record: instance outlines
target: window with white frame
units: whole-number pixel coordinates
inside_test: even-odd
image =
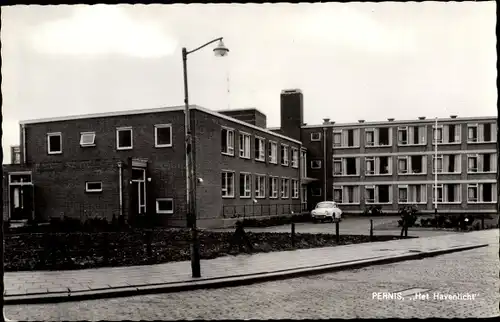
[[[255,159],[258,161],[265,161],[265,139],[263,138],[256,137],[255,140]]]
[[[358,157],[346,157],[344,158],[335,158],[333,163],[334,167],[334,175],[351,176],[358,176],[359,174],[360,162],[360,158]],[[340,161],[340,166],[339,163],[339,159]]]
[[[402,186],[398,186],[398,203],[408,203],[408,185],[400,185]]]
[[[86,192],[102,192],[102,182],[86,182],[85,189]]]
[[[265,185],[266,187],[266,176],[264,175],[255,175],[255,197],[258,198],[265,198],[266,196]]]
[[[320,161],[322,160],[312,160],[311,163],[311,168],[314,169],[321,169],[322,162]]]
[[[411,174],[426,174],[427,172],[427,156],[423,155],[413,155],[409,156],[403,157],[398,157],[398,163],[399,163],[398,167],[404,165],[399,161],[406,158],[407,162],[408,172],[406,173]],[[401,175],[404,172],[400,172]]]
[[[381,156],[373,158],[375,162],[374,165],[375,173],[373,174],[380,175],[387,175],[392,173],[392,157],[388,156]]]
[[[117,150],[125,150],[132,149],[133,147],[133,131],[131,127],[124,127],[120,128],[117,128],[116,132],[117,146]]]
[[[433,173],[442,173],[443,171],[443,155],[438,155],[437,158],[434,156],[432,157],[433,161],[432,168],[433,166]]]
[[[398,145],[402,146],[409,145],[426,145],[426,126],[402,126],[398,128]]]
[[[251,146],[250,139],[250,135],[245,133],[240,133],[239,140],[239,155],[241,158],[250,159],[250,152]]]
[[[341,204],[343,200],[342,199],[342,187],[334,187],[333,190],[333,197],[335,202],[339,204]]]
[[[398,174],[404,174],[408,173],[408,157],[406,156],[398,157]]]
[[[335,130],[334,133],[334,147],[347,148],[359,147],[360,146],[360,142],[359,138],[360,134],[360,129],[343,129],[341,130]],[[338,142],[340,138],[340,146]],[[339,138],[339,134],[340,132],[340,136]]]
[[[273,199],[278,197],[278,177],[270,177],[269,180],[269,197]]]
[[[289,164],[289,147],[286,145],[282,144],[281,147],[281,165],[286,166],[290,165]]]
[[[299,164],[299,150],[296,148],[292,148],[292,167],[294,168],[298,168]]]
[[[468,172],[471,173],[477,173],[478,171],[478,163],[479,155],[477,154],[471,154],[473,155],[468,155]]]
[[[154,126],[155,136],[155,147],[159,148],[164,147],[172,147],[172,125],[170,124],[158,124]]]
[[[341,175],[343,174],[342,167],[342,159],[340,158],[334,158],[333,163],[333,174],[336,175]]]
[[[408,145],[408,126],[403,126],[405,127],[398,127],[398,145]]]
[[[365,129],[365,146],[374,146],[375,144],[375,129],[369,128],[371,129],[366,128],[368,129]]]
[[[281,181],[281,198],[284,199],[288,199],[289,197],[289,195],[290,183],[288,178],[282,178]]]
[[[359,186],[354,186],[348,185],[350,186],[343,186],[342,189],[342,204],[359,204],[360,200],[359,191]]]
[[[474,184],[469,184],[468,187],[468,199],[467,199],[469,203],[490,203],[497,202],[497,189],[495,183],[478,183]]]
[[[480,129],[479,133],[480,135],[479,139],[483,142],[495,142],[496,140],[496,132],[497,128],[496,123],[487,123],[480,125]],[[481,128],[482,125],[482,130]]]
[[[436,125],[433,125],[433,136],[432,140],[433,144],[437,144],[435,143],[442,144],[443,142],[443,127],[442,125],[438,125],[436,128]]]
[[[478,195],[479,196],[478,190],[478,185],[477,183],[475,184],[468,184],[468,196],[467,201],[470,202],[474,203],[479,201]]]
[[[443,184],[443,201],[449,203],[460,203],[461,201],[461,185],[459,184]]]
[[[292,179],[292,198],[294,199],[298,199],[299,197],[299,181],[296,179]]]
[[[468,131],[467,142],[470,143],[474,143],[479,141],[478,134],[478,124],[468,124],[467,129],[468,127]]]
[[[375,141],[375,145],[380,146],[391,146],[392,144],[392,128],[388,127],[382,127],[376,129]]]
[[[222,128],[221,131],[221,153],[227,155],[234,156],[234,130],[226,128]]]
[[[48,154],[61,154],[62,152],[62,135],[59,131],[54,133],[48,133],[47,136],[47,144]]]
[[[443,184],[439,184],[437,185],[433,185],[432,188],[432,200],[434,204],[437,200],[438,203],[443,203]],[[436,195],[437,193],[437,197],[436,199]]]
[[[95,132],[82,132],[80,136],[80,146],[83,147],[90,147],[95,146],[95,136],[96,138]]]
[[[172,198],[160,198],[156,199],[156,213],[159,214],[173,214],[174,210],[174,203]]]
[[[307,153],[305,150],[301,150],[300,154],[301,158],[301,164],[300,162],[301,172],[301,176],[304,178],[308,177],[307,176]]]
[[[461,124],[448,124],[444,126],[443,138],[443,142],[446,143],[461,143]]]
[[[447,155],[445,154],[441,156],[442,158],[442,173],[460,173],[461,171],[461,155],[459,154],[451,155]],[[439,168],[439,163],[438,166]]]
[[[317,187],[312,187],[311,190],[311,195],[314,197],[321,197],[322,195],[322,189]]]
[[[367,175],[371,175],[375,174],[375,158],[373,157],[366,157],[365,160],[365,174]]]
[[[277,159],[277,144],[276,142],[270,141],[269,144],[269,162],[273,164],[277,164],[278,160]]]
[[[311,133],[311,141],[321,141],[321,133],[319,132],[314,132],[316,133]]]
[[[221,184],[222,190],[222,197],[231,198],[235,197],[234,196],[234,172],[230,171],[223,171],[221,175],[222,180]]]
[[[240,198],[250,198],[251,196],[251,174],[247,173],[240,173],[240,185],[239,183],[240,189]]]
[[[392,186],[390,185],[375,185],[371,186],[365,186],[365,201],[367,204],[374,203],[381,203],[379,204],[387,203],[391,203],[391,197],[392,195],[391,190]]]

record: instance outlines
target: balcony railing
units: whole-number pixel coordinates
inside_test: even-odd
[[[303,212],[307,212],[307,204],[296,203],[294,204],[265,204],[243,205],[224,205],[222,211],[223,209],[223,218],[235,218],[258,217],[285,215],[298,214]]]

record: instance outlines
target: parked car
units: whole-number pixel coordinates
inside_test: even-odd
[[[311,212],[311,216],[314,222],[323,221],[328,221],[332,222],[336,219],[340,221],[341,220],[342,212],[335,202],[331,201],[324,201],[318,203],[315,208]]]

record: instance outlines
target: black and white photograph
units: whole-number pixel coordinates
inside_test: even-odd
[[[1,6],[1,126],[3,223],[0,228],[0,304],[2,321],[238,320],[413,318],[500,318],[499,203],[500,192],[497,70],[496,1],[383,2],[78,4],[54,5],[9,4]]]

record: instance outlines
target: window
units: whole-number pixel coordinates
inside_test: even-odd
[[[427,201],[427,185],[423,184],[416,184],[412,185],[408,185],[408,202],[411,203],[415,204],[422,203],[426,203]]]
[[[443,184],[443,198],[444,202],[451,203],[460,203],[460,184]]]
[[[289,164],[289,155],[288,146],[282,144],[281,147],[281,164],[284,166],[288,166]]]
[[[398,173],[400,174],[404,174],[408,173],[408,157],[398,157]]]
[[[251,175],[248,173],[240,173],[240,198],[250,198],[251,196]]]
[[[172,145],[172,128],[171,124],[161,124],[159,125],[155,125],[155,147],[171,147]]]
[[[422,145],[426,144],[426,126],[405,126],[401,127],[398,127],[398,145],[402,146],[407,145]]]
[[[275,142],[270,141],[269,144],[269,162],[275,164],[277,164],[277,143]]]
[[[468,127],[468,143],[471,143],[478,142],[478,125],[476,124],[469,124]]]
[[[478,161],[479,155],[475,154],[477,155],[468,155],[468,172],[470,173],[474,173],[478,172]]]
[[[334,187],[333,191],[334,195],[334,201],[337,203],[341,204],[343,200],[342,199],[342,188],[340,187]]]
[[[438,125],[437,128],[434,124],[433,129],[433,144],[439,143],[438,144],[444,143],[443,142],[443,127],[442,125]]]
[[[289,184],[290,184],[288,178],[282,178],[281,181],[281,198],[284,199],[288,199],[289,197],[289,188],[290,190]]]
[[[441,184],[436,185],[433,185],[433,189],[432,193],[433,199],[432,197],[433,202],[443,203],[443,185]],[[437,194],[437,199],[436,196],[436,192]]]
[[[426,167],[426,156],[416,155],[414,155],[409,157],[409,165],[408,165],[411,174],[424,174],[427,172]]]
[[[240,153],[239,155],[241,158],[250,159],[250,135],[244,133],[240,133],[239,140],[239,149]]]
[[[342,189],[342,203],[345,204],[359,204],[359,187],[357,186],[343,186]]]
[[[398,189],[398,203],[407,203],[408,201],[408,186],[399,186]]]
[[[333,134],[333,147],[341,147],[342,145],[342,131],[334,131]]]
[[[320,141],[321,139],[321,133],[319,132],[314,132],[316,133],[311,133],[311,141]]]
[[[495,183],[479,183],[474,184],[469,184],[468,187],[468,199],[467,199],[469,203],[492,203],[497,202],[497,189]]]
[[[442,173],[460,173],[461,171],[461,155],[456,154],[458,155],[442,155]]]
[[[294,148],[292,148],[292,167],[294,168],[298,168],[299,164],[299,153],[298,149]]]
[[[81,135],[80,139],[80,143],[81,147],[88,147],[95,146],[95,136],[96,138],[95,132],[82,132]]]
[[[276,177],[270,177],[269,180],[269,197],[272,198],[277,198],[278,196],[278,178]]]
[[[379,185],[375,186],[365,186],[365,201],[367,204],[376,203],[390,203],[391,201],[391,190],[392,186],[390,185]]]
[[[221,133],[221,153],[227,155],[234,156],[234,130],[225,128],[222,128]]]
[[[333,162],[333,174],[336,175],[342,175],[342,159],[334,159]]]
[[[305,178],[306,176],[307,178],[307,152],[303,150],[301,150],[301,164],[300,162],[301,170],[301,176]]]
[[[345,163],[346,175],[357,175],[358,171],[357,170],[357,159],[353,157],[349,157],[351,158],[346,158],[344,159]]]
[[[314,169],[321,169],[321,164],[322,166],[321,160],[312,160],[311,163],[311,168]]]
[[[391,144],[391,128],[388,127],[378,128],[378,140],[377,144],[380,146],[390,146]]]
[[[375,144],[375,133],[374,129],[365,129],[365,141],[366,139],[365,145],[368,146],[374,146]]]
[[[159,214],[173,214],[174,208],[173,203],[173,199],[171,198],[159,198],[157,199],[156,200],[156,213]]]
[[[102,192],[102,182],[86,182],[86,192]]]
[[[433,158],[433,173],[442,173],[443,171],[443,155],[438,155],[437,158],[435,156],[431,157]]]
[[[391,173],[391,164],[392,158],[388,156],[380,156],[382,157],[378,157],[375,159],[376,169],[376,174],[380,174],[382,175]]]
[[[222,190],[222,197],[231,198],[235,197],[234,196],[234,172],[224,171],[223,171],[221,176],[222,180],[221,184]]]
[[[335,130],[333,134],[334,138],[333,146],[335,147],[346,148],[359,147],[359,137],[360,129],[344,129],[340,130]]]
[[[264,175],[255,175],[255,197],[258,198],[265,198],[266,194],[265,190],[266,176]]]
[[[322,190],[323,189],[319,188],[316,187],[311,189],[311,195],[315,197],[320,197],[322,194]]]
[[[348,157],[344,158],[335,158],[333,162],[334,170],[334,175],[342,175],[347,176],[351,175],[352,176],[359,175],[359,158],[353,157]]]
[[[408,127],[398,127],[398,145],[407,145],[408,143]]]
[[[133,139],[132,141],[133,132],[131,127],[126,127],[128,128],[118,128],[116,132],[117,134],[117,150],[123,150],[132,149],[133,147]]]
[[[299,197],[299,181],[296,179],[292,179],[292,198],[294,199],[298,199]]]
[[[370,204],[375,203],[375,186],[366,186],[365,189],[365,202],[366,204]]]
[[[478,202],[478,184],[469,184],[468,187],[468,202]]]
[[[366,165],[365,174],[367,175],[371,175],[375,174],[375,158],[373,157],[366,157]]]
[[[450,125],[446,125],[446,127],[448,131],[445,130],[444,137],[444,142],[449,143],[461,143],[461,125],[459,124],[448,124]]]
[[[20,146],[12,146],[11,149],[11,160],[12,164],[20,164],[21,162],[21,155]]]
[[[62,135],[59,131],[58,133],[47,133],[48,150],[48,154],[61,154],[62,152]]]
[[[485,142],[489,142],[493,141],[492,138],[492,130],[491,132],[492,126],[494,124],[485,124],[483,125],[484,129],[483,132],[483,136],[482,141]]]
[[[255,158],[257,161],[261,161],[265,162],[265,140],[262,138],[255,138]]]

